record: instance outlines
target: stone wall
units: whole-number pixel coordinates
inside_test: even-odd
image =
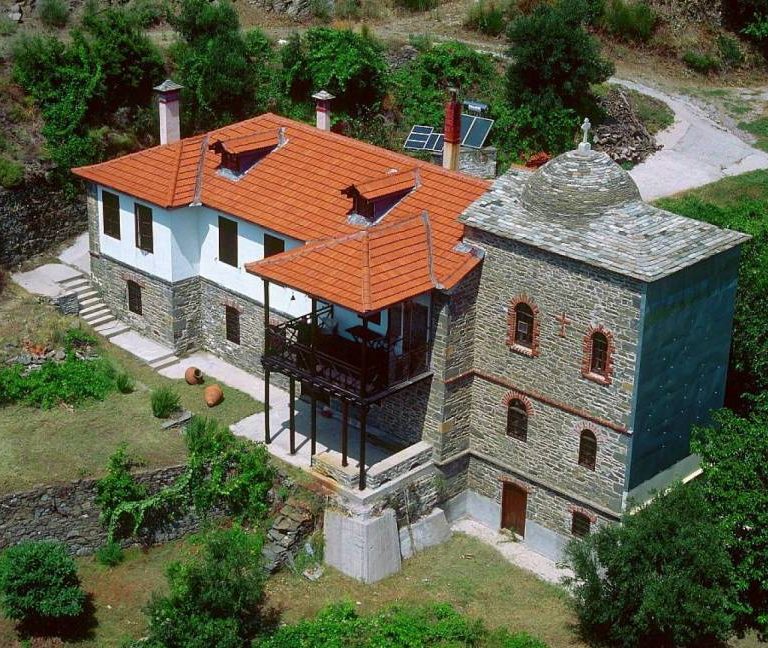
[[[97,479],[84,479],[63,484],[40,486],[31,490],[0,496],[0,549],[27,540],[56,540],[65,543],[73,554],[84,555],[92,553],[106,541],[107,535],[105,529],[99,520],[99,510],[95,502]],[[172,483],[186,467],[174,466],[135,474],[138,482],[146,484],[152,493]],[[164,542],[197,530],[199,521],[191,514],[169,524],[150,538],[150,542]]]
[[[12,267],[38,254],[67,239],[85,231],[87,224],[85,201],[82,195],[71,197],[62,190],[50,184],[42,177],[27,182],[19,188],[8,190],[0,189],[0,267]]]

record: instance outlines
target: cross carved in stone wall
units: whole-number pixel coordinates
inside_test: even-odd
[[[567,317],[565,311],[560,315],[556,316],[555,320],[556,319],[560,325],[560,329],[559,334],[560,337],[566,337],[566,326],[571,323],[571,320]]]

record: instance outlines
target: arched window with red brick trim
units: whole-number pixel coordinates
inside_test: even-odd
[[[507,407],[507,435],[523,441],[527,441],[528,421],[528,412],[525,403],[521,400],[517,398],[513,398],[509,400]]]
[[[578,463],[583,466],[591,470],[595,470],[597,450],[597,442],[596,435],[589,428],[581,431],[578,455]]]
[[[590,329],[584,339],[583,350],[582,375],[590,380],[604,384],[610,384],[612,379],[614,344],[612,334],[601,325]]]
[[[516,352],[533,357],[538,356],[539,332],[539,311],[537,307],[525,294],[515,297],[510,304],[508,314],[508,323],[507,344]]]
[[[591,519],[585,514],[576,510],[572,514],[572,518],[571,531],[574,536],[579,537],[585,537],[591,532]]]

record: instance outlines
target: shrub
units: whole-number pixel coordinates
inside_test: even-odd
[[[180,396],[172,387],[164,386],[152,391],[151,396],[151,407],[154,416],[158,418],[167,418],[173,413],[180,409]]]
[[[0,556],[0,606],[7,617],[19,621],[44,624],[57,619],[77,617],[83,613],[86,596],[81,587],[74,561],[67,553],[66,548],[62,543],[45,542],[25,542],[5,550]]]
[[[110,567],[113,567],[121,563],[124,559],[124,551],[118,542],[111,540],[97,549],[96,554],[96,558],[100,564]]]
[[[133,379],[130,375],[125,372],[122,372],[117,374],[115,381],[118,391],[123,394],[128,394],[133,392],[135,388],[135,383]]]
[[[645,646],[693,647],[723,643],[732,635],[735,605],[734,573],[726,548],[728,540],[723,528],[716,520],[696,483],[692,482],[659,495],[642,509],[624,516],[621,525],[605,526],[583,539],[574,539],[566,547],[566,560],[575,574],[565,582],[571,589],[581,630],[588,639],[626,648]]]
[[[77,328],[73,328],[67,330],[64,336],[64,343],[67,350],[80,349],[96,346],[98,342],[96,336],[82,329]]]
[[[498,36],[503,32],[506,26],[506,15],[505,8],[495,0],[476,0],[469,8],[464,24],[466,28],[492,36]]]
[[[653,9],[643,0],[634,1],[630,0],[610,0],[604,10],[603,23],[607,31],[617,37],[630,41],[647,42],[652,36],[657,20],[657,16]]]
[[[266,577],[262,564],[263,535],[256,533],[249,533],[238,527],[212,531],[203,537],[201,551],[197,557],[185,563],[176,562],[171,564],[167,571],[169,594],[164,596],[155,595],[146,609],[148,617],[148,639],[143,645],[163,647],[196,647],[217,646],[242,648],[245,642],[255,636],[262,626],[261,609],[263,602]]]
[[[132,467],[136,466],[136,461],[128,454],[126,445],[122,444],[108,459],[107,474],[96,483],[97,495],[95,501],[100,510],[100,519],[103,525],[110,529],[110,543],[117,537],[128,536],[133,528],[135,520],[129,515],[123,513],[120,509],[125,503],[136,502],[144,499],[148,493],[146,486],[137,482],[131,472]]]
[[[24,167],[21,163],[14,161],[0,155],[0,186],[7,189],[15,187],[21,184],[24,178]]]
[[[31,371],[25,375],[23,366],[17,365],[0,369],[0,404],[20,403],[26,405],[49,409],[61,403],[77,406],[82,404],[90,399],[103,400],[115,390],[115,372],[113,367],[103,359],[86,361],[73,356],[68,356],[65,361],[60,363],[48,361],[41,365],[39,370]]]
[[[715,71],[719,68],[718,60],[709,54],[692,50],[688,50],[683,55],[683,61],[688,67],[697,72],[703,74],[708,74]]]
[[[329,22],[331,18],[333,9],[339,18],[353,19],[358,17],[358,6],[356,0],[348,0],[345,2],[337,2],[332,7],[328,0],[310,0],[309,10],[312,17],[322,22]]]
[[[17,30],[18,26],[16,22],[10,19],[7,16],[3,15],[0,18],[0,36],[10,36],[14,34]]]
[[[162,22],[166,17],[168,10],[165,2],[157,0],[132,0],[129,6],[132,14],[138,25],[144,28],[148,28],[156,25]]]
[[[509,103],[516,107],[530,103],[533,96],[552,105],[560,104],[564,107],[588,113],[594,111],[595,100],[588,90],[593,85],[605,81],[613,71],[612,64],[600,56],[599,42],[584,29],[580,12],[574,12],[567,2],[552,6],[540,4],[530,16],[521,16],[511,23],[508,34],[511,44],[508,53],[512,61],[507,70],[507,95]]]
[[[67,24],[69,17],[69,7],[66,0],[40,0],[38,7],[39,16],[44,25],[51,27],[62,28]]]
[[[718,50],[723,67],[728,69],[740,66],[744,61],[744,55],[740,47],[739,42],[736,38],[725,35],[720,35],[717,40]]]

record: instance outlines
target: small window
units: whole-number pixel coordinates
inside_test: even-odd
[[[277,237],[264,233],[264,258],[265,258],[279,254],[285,251],[285,241]]]
[[[591,337],[590,372],[596,374],[607,376],[608,362],[608,339],[602,332],[594,332]]]
[[[225,306],[225,313],[226,339],[231,342],[240,345],[240,313],[236,308],[229,306]]]
[[[136,247],[146,252],[153,253],[153,233],[152,212],[151,208],[136,203],[135,206],[135,221]]]
[[[237,222],[220,216],[218,220],[219,242],[219,260],[224,263],[236,267],[238,266],[238,227]]]
[[[142,305],[141,286],[136,282],[128,279],[127,284],[128,308],[130,312],[140,315],[142,314]]]
[[[523,441],[527,440],[528,416],[524,403],[518,399],[513,399],[508,403],[507,422],[507,435],[511,437],[516,438]]]
[[[119,199],[117,195],[106,191],[102,191],[102,202],[103,230],[104,234],[116,239],[120,240],[120,212]]]
[[[585,537],[590,533],[591,521],[586,515],[580,512],[573,512],[572,519],[571,531],[574,536],[581,537]]]
[[[527,304],[520,302],[515,307],[515,319],[514,344],[531,349],[533,346],[533,338],[534,316],[533,310]]]
[[[596,463],[597,443],[595,434],[589,430],[584,430],[581,434],[580,442],[579,446],[578,463],[583,466],[594,471]]]

